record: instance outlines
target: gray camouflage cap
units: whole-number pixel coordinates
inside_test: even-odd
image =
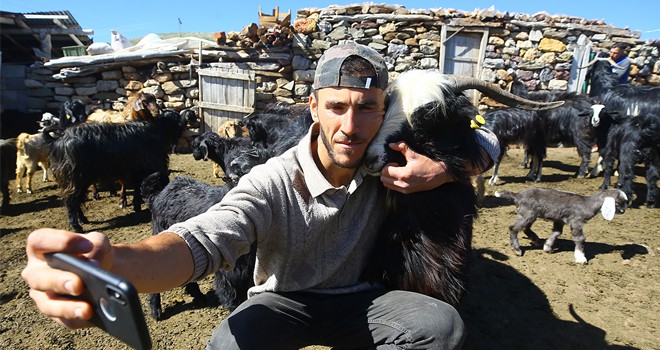
[[[367,89],[373,87],[386,89],[388,82],[388,71],[383,57],[375,50],[367,46],[352,42],[348,42],[344,44],[334,46],[324,52],[322,56],[318,61],[313,84],[313,89],[316,90],[328,87],[346,87],[363,88]],[[376,76],[356,77],[351,77],[341,76],[341,67],[345,60],[351,56],[358,56],[364,58],[373,66]]]

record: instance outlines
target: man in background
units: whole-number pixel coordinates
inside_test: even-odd
[[[624,43],[615,43],[610,50],[610,62],[613,63],[612,68],[612,72],[616,75],[619,80],[620,84],[627,84],[630,70],[630,60],[626,54],[627,45]]]

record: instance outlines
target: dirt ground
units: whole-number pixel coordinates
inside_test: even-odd
[[[598,214],[585,227],[588,265],[575,265],[573,255],[573,244],[566,231],[557,242],[558,251],[552,254],[530,247],[529,240],[521,236],[524,256],[515,256],[509,247],[508,226],[514,219],[514,206],[491,195],[498,188],[516,191],[532,186],[549,187],[585,194],[596,193],[602,179],[575,179],[579,159],[573,148],[549,150],[542,183],[534,184],[522,180],[527,170],[519,168],[522,153],[516,148],[504,159],[500,174],[504,183],[494,188],[487,186],[487,194],[474,230],[475,259],[470,291],[460,310],[467,327],[466,349],[660,349],[660,302],[656,295],[660,289],[660,209],[650,209],[637,204],[609,223]],[[35,194],[12,194],[12,207],[0,215],[0,349],[125,349],[124,345],[96,329],[70,331],[59,326],[37,312],[20,274],[25,262],[24,243],[29,232],[40,227],[67,228],[65,212],[58,197],[58,190],[54,182],[42,183],[39,171],[33,183]],[[194,306],[190,297],[177,290],[163,294],[166,320],[157,322],[146,318],[155,349],[202,349],[214,328],[228,312],[221,308]],[[87,203],[86,212],[92,223],[84,226],[85,230],[97,230],[107,233],[113,242],[134,241],[151,234],[148,210],[138,214],[129,209],[119,209],[117,197],[111,197],[105,192],[101,200]],[[215,184],[220,181],[212,177],[211,163],[194,161],[190,154],[172,155],[171,166],[175,176],[190,176]],[[546,238],[552,226],[546,222],[538,222],[534,227],[542,238]],[[645,191],[644,178],[637,176],[635,190],[643,199]],[[202,285],[203,291],[210,291],[210,279]],[[143,295],[143,308],[148,314],[148,308]]]

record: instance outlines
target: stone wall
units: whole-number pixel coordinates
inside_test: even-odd
[[[401,6],[367,3],[346,6],[332,6],[323,9],[307,8],[298,10],[296,19],[286,37],[278,37],[279,45],[250,48],[225,46],[218,50],[203,52],[203,62],[235,62],[255,71],[257,82],[257,109],[271,102],[294,103],[305,103],[311,90],[316,61],[326,49],[344,40],[353,40],[370,46],[384,55],[392,76],[411,68],[431,69],[440,67],[439,54],[442,49],[441,30],[443,25],[459,28],[487,30],[488,36],[480,75],[482,79],[498,84],[505,88],[514,77],[523,80],[531,90],[563,90],[567,88],[573,49],[581,35],[589,38],[597,50],[607,51],[616,41],[631,44],[629,56],[632,61],[631,84],[660,85],[660,69],[658,47],[646,44],[638,39],[641,33],[612,27],[600,21],[539,13],[534,15],[483,10],[468,12],[450,9],[407,9]],[[25,83],[28,90],[30,110],[55,112],[63,101],[73,98],[106,108],[121,109],[129,94],[142,89],[155,95],[169,108],[180,109],[197,105],[199,97],[196,69],[198,65],[191,61],[190,55],[176,55],[158,60],[133,61],[129,65],[100,67],[96,73],[58,79],[58,70],[36,65],[28,69]]]

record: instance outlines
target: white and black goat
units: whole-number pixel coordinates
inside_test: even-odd
[[[618,171],[619,175],[616,187],[624,191],[632,203],[633,197],[634,164],[646,163],[646,183],[647,187],[646,200],[647,207],[651,208],[655,207],[657,194],[657,182],[660,177],[660,115],[650,114],[645,114],[634,117],[625,118],[622,122],[612,125],[608,134],[608,141],[605,147],[601,152],[603,159],[603,182],[600,188],[605,190],[610,184],[614,169],[615,160],[619,161]]]
[[[63,129],[71,125],[83,122],[87,119],[86,107],[82,101],[76,100],[68,100],[61,105],[57,116],[54,115],[48,112],[43,113],[41,119],[38,123],[40,127],[40,132],[47,127],[57,126],[58,125]]]
[[[204,212],[213,205],[221,201],[229,190],[230,186],[213,186],[192,178],[184,177],[176,177],[170,181],[166,173],[157,172],[145,178],[141,186],[141,193],[145,202],[151,211],[152,219],[152,231],[154,235],[165,230],[175,223],[182,222]],[[234,268],[228,271],[218,270],[215,274],[214,287],[215,293],[219,300],[219,304],[231,310],[247,299],[247,290],[254,285],[253,276],[256,252],[253,248],[249,253],[242,256],[237,260]],[[162,312],[161,297],[159,293],[149,294],[150,315],[157,320],[162,319]],[[194,298],[194,303],[201,305],[208,304],[206,298],[195,281],[185,285],[185,291]]]
[[[123,186],[130,186],[134,187],[133,209],[140,212],[142,199],[139,193],[139,186],[145,177],[157,171],[166,172],[169,165],[169,156],[172,146],[177,140],[185,127],[185,122],[175,110],[166,110],[151,123],[145,122],[111,123],[87,123],[77,124],[65,129],[46,129],[43,134],[49,144],[52,173],[62,190],[62,195],[67,211],[70,227],[77,232],[83,232],[81,223],[88,223],[81,206],[85,200],[88,188],[94,183],[113,183],[120,180]]]
[[[389,142],[404,141],[416,152],[427,156],[436,161],[444,161],[449,172],[455,180],[431,190],[405,195],[395,191],[389,191],[385,216],[380,237],[374,250],[373,265],[369,267],[365,275],[366,279],[382,282],[390,288],[416,291],[439,299],[455,305],[459,303],[466,291],[470,257],[473,219],[477,213],[476,206],[476,197],[466,165],[480,165],[481,151],[476,139],[476,131],[470,126],[478,112],[462,91],[469,89],[476,89],[504,104],[533,109],[558,107],[563,102],[539,103],[523,99],[480,80],[468,77],[445,75],[437,71],[413,70],[401,74],[393,84],[394,88],[390,95],[389,106],[380,129],[367,151],[365,165],[371,174],[378,174],[387,162],[403,162],[401,153],[393,151],[388,146]]]
[[[576,263],[587,264],[587,259],[584,253],[585,235],[583,231],[583,226],[600,211],[606,220],[612,220],[615,213],[623,214],[627,207],[628,197],[621,191],[616,189],[603,191],[591,196],[586,196],[574,193],[545,188],[529,188],[517,193],[505,190],[499,190],[494,193],[496,197],[512,199],[516,206],[516,219],[509,227],[510,240],[513,251],[519,256],[523,255],[517,235],[521,230],[532,240],[532,244],[536,246],[543,246],[544,251],[552,252],[555,239],[560,235],[565,224],[569,224],[575,246],[574,255]],[[531,228],[532,224],[539,218],[553,221],[552,234],[543,242]]]

